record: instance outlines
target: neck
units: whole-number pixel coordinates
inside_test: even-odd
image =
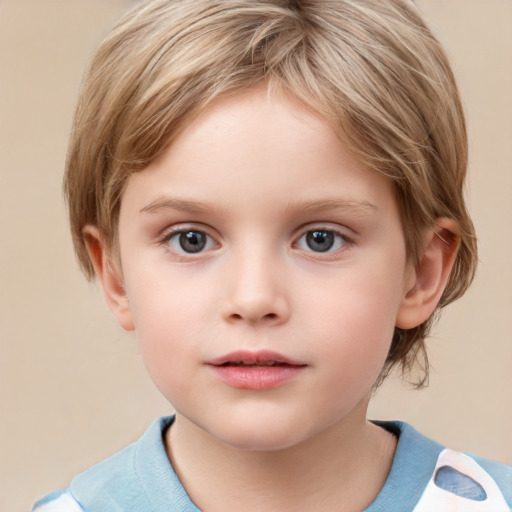
[[[265,510],[284,511],[337,510],[360,511],[371,503],[382,487],[389,472],[397,443],[393,435],[365,420],[364,414],[349,418],[332,426],[322,433],[291,447],[273,451],[256,451],[234,448],[218,441],[182,416],[177,415],[175,422],[166,435],[167,452],[174,468],[190,497],[199,508],[208,512],[231,510],[242,503],[245,512]]]

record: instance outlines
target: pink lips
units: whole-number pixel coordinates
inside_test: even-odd
[[[215,374],[225,383],[236,388],[258,390],[273,389],[285,383],[298,376],[307,366],[303,363],[291,360],[273,351],[260,351],[256,352],[244,351],[236,351],[207,362]]]

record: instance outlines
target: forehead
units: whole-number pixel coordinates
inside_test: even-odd
[[[264,83],[246,91],[222,96],[214,101],[195,118],[181,129],[180,134],[173,141],[168,151],[177,157],[187,155],[199,159],[203,156],[208,162],[226,160],[232,171],[236,171],[235,164],[239,158],[243,161],[243,169],[251,165],[251,159],[244,159],[247,152],[256,150],[260,152],[258,164],[262,163],[266,156],[273,159],[273,167],[277,168],[288,160],[290,151],[295,155],[299,154],[303,158],[311,157],[311,143],[315,143],[320,150],[319,142],[325,148],[334,149],[340,147],[340,142],[333,129],[324,118],[302,102],[289,94],[276,90],[270,92]]]
[[[129,199],[137,202],[141,210],[168,197],[186,201],[218,202],[228,206],[237,202],[266,204],[279,202],[282,206],[319,201],[325,204],[340,201],[362,205],[376,205],[391,195],[392,185],[388,179],[363,164],[346,148],[331,125],[322,117],[297,99],[277,91],[270,94],[265,86],[260,86],[251,90],[222,97],[215,101],[198,116],[185,126],[165,151],[145,169],[131,176],[122,203]]]

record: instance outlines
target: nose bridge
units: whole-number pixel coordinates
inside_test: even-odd
[[[227,263],[226,298],[223,314],[227,321],[245,321],[251,323],[256,323],[260,322],[276,324],[286,321],[289,315],[289,307],[286,290],[282,282],[284,269],[282,259],[278,251],[262,244],[248,242],[241,245],[233,251]]]

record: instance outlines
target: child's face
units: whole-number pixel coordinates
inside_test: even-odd
[[[275,449],[295,444],[321,433],[337,424],[364,421],[369,394],[386,358],[399,312],[413,274],[408,264],[399,213],[390,180],[359,163],[344,147],[326,121],[294,101],[276,93],[269,98],[264,88],[221,99],[190,123],[165,153],[143,171],[130,176],[122,201],[119,224],[120,257],[129,309],[121,321],[126,328],[133,322],[146,366],[156,385],[178,411],[177,425],[191,425],[232,446],[259,449]]]

